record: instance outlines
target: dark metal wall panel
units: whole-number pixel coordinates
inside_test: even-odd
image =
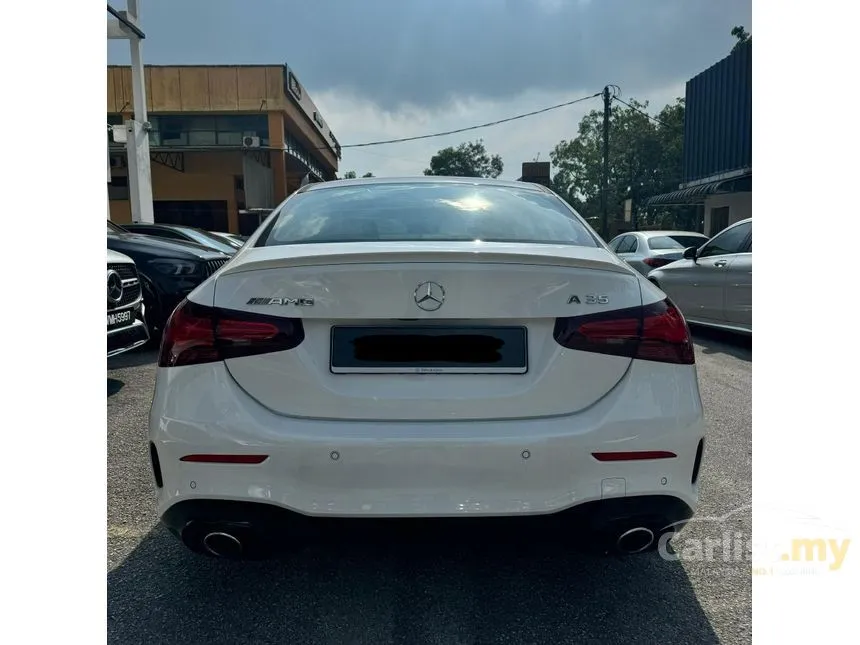
[[[686,100],[684,146],[684,183],[718,174],[751,167],[752,109],[752,84],[751,43],[740,47],[732,54],[690,80],[686,86]]]

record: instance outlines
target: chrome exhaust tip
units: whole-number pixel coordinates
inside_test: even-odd
[[[632,554],[641,552],[649,548],[654,543],[654,533],[649,529],[645,527],[635,527],[621,534],[618,538],[616,544],[619,551],[628,554]]]
[[[233,535],[225,532],[217,531],[206,534],[202,542],[203,546],[209,554],[220,558],[237,559],[241,557],[243,549],[241,541]]]

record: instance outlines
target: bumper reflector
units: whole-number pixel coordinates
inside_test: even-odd
[[[674,458],[678,457],[675,453],[667,451],[634,451],[632,452],[604,452],[592,453],[592,456],[602,462],[619,461],[650,460]]]
[[[268,458],[268,455],[225,454],[192,454],[181,457],[180,461],[186,462],[205,463],[232,464],[260,464]]]

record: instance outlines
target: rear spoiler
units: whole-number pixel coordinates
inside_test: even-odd
[[[560,250],[556,247],[550,247],[543,253],[528,252],[511,249],[495,249],[489,248],[477,250],[470,243],[461,248],[439,245],[421,249],[392,247],[389,243],[373,250],[351,249],[349,244],[309,244],[305,245],[260,247],[243,249],[241,261],[229,264],[220,271],[221,276],[260,270],[295,267],[358,264],[388,264],[414,262],[438,263],[443,262],[510,264],[580,268],[626,274],[631,274],[631,269],[622,260],[616,260],[601,248],[572,247]]]

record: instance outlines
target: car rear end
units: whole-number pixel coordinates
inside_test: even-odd
[[[135,264],[132,259],[122,254],[107,250],[107,354],[108,358],[130,351],[147,343],[149,339],[148,329],[145,323],[141,285]]]
[[[706,236],[695,233],[662,231],[645,235],[646,247],[639,262],[633,267],[646,276],[651,271],[682,259],[684,251],[691,246],[699,247],[709,240]]]
[[[668,525],[687,519],[694,511],[704,431],[693,351],[685,321],[663,294],[616,259],[556,196],[537,188],[418,182],[394,186],[414,190],[415,212],[400,218],[416,225],[409,240],[390,240],[354,217],[336,227],[346,242],[330,234],[301,237],[311,229],[302,214],[398,212],[398,200],[368,181],[365,193],[321,194],[336,188],[310,189],[288,202],[229,264],[197,290],[173,314],[162,343],[150,424],[151,451],[163,521],[193,549],[225,554],[269,543],[277,526],[297,526],[314,517],[478,517],[558,514],[572,517],[571,533],[594,532],[626,551],[637,550]],[[476,226],[446,240],[429,240],[425,229],[446,199],[459,216]],[[534,222],[521,224],[492,213],[493,209],[513,210],[548,218],[541,237]],[[517,226],[526,227],[514,241],[492,239]],[[374,214],[379,225],[391,222]]]

